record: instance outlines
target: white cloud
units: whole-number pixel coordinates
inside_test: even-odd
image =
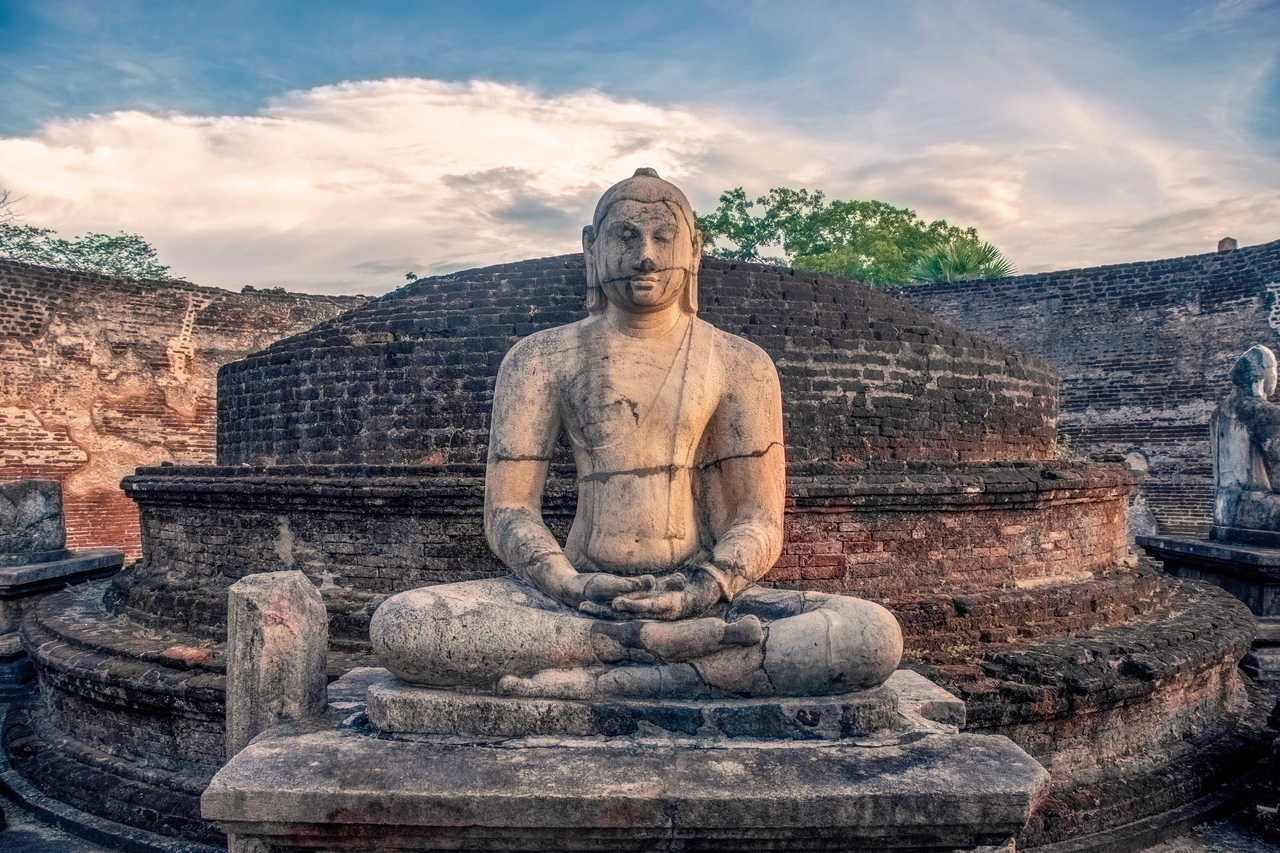
[[[1239,146],[1223,151],[1169,139],[1102,100],[1046,84],[1039,97],[1000,103],[1025,131],[929,138],[887,99],[866,120],[878,138],[856,133],[798,132],[761,117],[696,107],[662,106],[586,90],[553,97],[519,86],[479,81],[459,85],[413,78],[330,85],[281,97],[253,116],[204,116],[127,112],[52,122],[30,137],[0,139],[0,184],[22,198],[22,218],[69,233],[121,229],[142,233],[157,246],[162,260],[193,281],[235,287],[249,283],[315,291],[382,292],[398,284],[407,269],[423,274],[575,250],[598,193],[640,165],[652,166],[685,187],[696,205],[707,208],[726,187],[742,184],[753,194],[779,184],[824,188],[831,197],[878,197],[977,227],[1028,270],[1208,251],[1228,232],[1246,244],[1278,238],[1280,168]]]

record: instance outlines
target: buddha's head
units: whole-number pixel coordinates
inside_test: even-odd
[[[596,206],[592,225],[583,228],[583,244],[587,283],[587,308],[592,314],[603,310],[607,302],[627,311],[639,313],[661,310],[678,300],[687,313],[697,312],[697,278],[703,246],[690,203],[676,186],[660,178],[652,168],[641,168],[631,177],[607,189]]]
[[[1269,399],[1274,393],[1277,386],[1277,358],[1270,349],[1261,345],[1255,345],[1243,354],[1232,369],[1231,376],[1233,382],[1239,391],[1247,395]]]

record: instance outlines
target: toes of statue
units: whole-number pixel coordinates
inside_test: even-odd
[[[747,615],[735,621],[726,624],[723,637],[724,643],[730,645],[754,645],[762,642],[764,637],[763,625],[756,615]]]

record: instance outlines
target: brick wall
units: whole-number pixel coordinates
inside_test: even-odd
[[[49,478],[62,482],[69,547],[111,546],[123,548],[130,557],[140,556],[137,507],[118,489],[121,478],[140,466],[166,461],[193,465],[214,460],[214,376],[218,366],[362,303],[363,299],[320,297],[264,291],[237,293],[180,282],[144,282],[78,273],[0,260],[0,479]]]
[[[219,463],[224,465],[321,463],[430,464],[483,461],[494,378],[504,354],[520,336],[583,318],[585,283],[581,255],[568,255],[486,268],[418,281],[340,320],[327,323],[222,369],[219,376]],[[967,333],[891,297],[845,279],[704,259],[700,283],[700,316],[713,325],[759,344],[775,360],[782,382],[788,460],[795,462],[826,460],[852,464],[871,459],[978,461],[1051,458],[1055,452],[1056,373],[1046,364],[987,338]]]
[[[1208,530],[1212,489],[1207,427],[1210,412],[1229,387],[1228,373],[1236,358],[1252,344],[1280,345],[1280,241],[1226,252],[1015,277],[1002,280],[950,283],[903,289],[896,294],[927,311],[1047,359],[1063,373],[1058,427],[1072,450],[1090,456],[1125,455],[1148,474],[1135,500],[1135,516],[1151,512],[1163,531],[1203,534]]]
[[[1095,581],[1113,574],[1128,574],[1125,506],[1132,482],[1122,467],[1073,463],[1015,463],[983,464],[881,462],[846,470],[796,470],[790,478],[784,553],[767,580],[783,585],[847,592],[903,608],[903,623],[919,648],[979,642],[983,631],[1031,623],[1078,628],[1099,608],[1090,601],[1106,593]],[[309,466],[270,467],[171,467],[144,469],[125,481],[125,490],[142,507],[145,559],[113,580],[120,601],[144,621],[176,623],[181,629],[218,637],[225,629],[226,587],[245,574],[290,568],[305,571],[321,589],[331,613],[331,630],[337,640],[363,642],[372,610],[387,594],[423,585],[506,573],[489,550],[482,530],[483,466]],[[549,479],[542,517],[562,542],[575,512],[575,481],[563,468]],[[1119,606],[1134,603],[1130,581],[1112,595]],[[1105,608],[1096,618],[1116,617]]]

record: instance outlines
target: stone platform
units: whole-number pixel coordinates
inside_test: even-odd
[[[900,670],[884,692],[898,694],[899,711],[875,732],[832,740],[676,735],[656,727],[624,737],[535,736],[511,739],[473,736],[388,735],[371,728],[364,697],[391,689],[385,669],[358,668],[331,685],[327,718],[314,724],[278,726],[259,736],[220,770],[202,797],[202,814],[228,833],[230,851],[445,850],[738,850],[742,849],[948,851],[1000,849],[1022,828],[1049,779],[1042,766],[1004,737],[960,734],[955,724],[928,719],[924,714],[955,720],[960,702],[916,674]]]
[[[101,548],[79,551],[52,551],[30,556],[26,562],[17,562],[14,555],[7,555],[8,560],[0,559],[0,699],[14,697],[22,692],[24,683],[33,678],[34,670],[21,644],[18,630],[21,614],[42,594],[87,581],[112,575],[123,565],[124,555],[119,549]]]
[[[1240,665],[1245,672],[1273,693],[1280,693],[1280,547],[1235,542],[1199,540],[1173,537],[1140,537],[1135,541],[1153,557],[1162,561],[1166,571],[1176,576],[1211,583],[1228,591],[1245,603],[1258,619],[1258,631],[1251,650]]]

